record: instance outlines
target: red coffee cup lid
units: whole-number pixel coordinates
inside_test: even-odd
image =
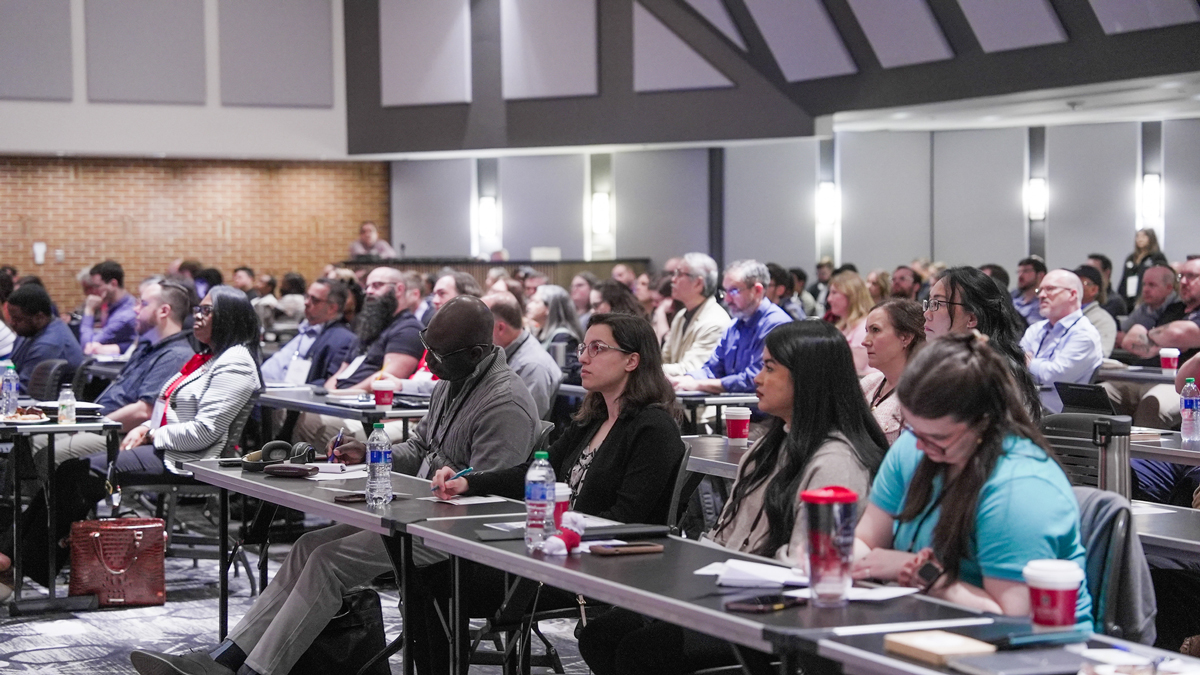
[[[858,501],[858,495],[853,491],[847,488],[839,486],[826,486],[828,487],[805,491],[800,494],[801,501],[806,503],[821,504],[852,503]]]

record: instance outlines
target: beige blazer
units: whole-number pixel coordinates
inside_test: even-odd
[[[731,322],[730,316],[717,302],[715,298],[710,297],[698,308],[695,317],[684,330],[685,312],[680,311],[674,318],[662,349],[665,374],[669,376],[679,376],[700,368],[711,356]]]

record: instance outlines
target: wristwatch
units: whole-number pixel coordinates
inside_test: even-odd
[[[927,593],[941,577],[946,570],[933,560],[929,560],[922,565],[916,572],[916,577],[922,582],[921,593]]]

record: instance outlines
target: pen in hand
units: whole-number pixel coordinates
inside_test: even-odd
[[[335,463],[335,454],[334,450],[343,442],[344,434],[344,428],[339,430],[337,435],[334,439],[327,458],[327,463]]]
[[[465,476],[473,472],[473,467],[468,467],[456,473],[444,482],[443,485],[448,482]],[[431,491],[436,491],[436,487],[431,485]]]

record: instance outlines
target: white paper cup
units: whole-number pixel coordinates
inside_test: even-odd
[[[1053,630],[1073,627],[1076,622],[1075,616],[1077,599],[1080,586],[1084,579],[1084,571],[1074,561],[1049,559],[1030,561],[1023,570],[1024,579],[1030,590],[1031,616],[1035,629],[1048,629]]]
[[[723,408],[723,415],[725,422],[725,429],[730,445],[738,445],[743,446],[747,444],[751,411],[748,407],[735,407],[731,406]]]
[[[563,482],[555,482],[555,501],[554,520],[556,528],[561,529],[561,521],[563,514],[569,510],[569,506],[571,495],[571,490],[568,484]]]

